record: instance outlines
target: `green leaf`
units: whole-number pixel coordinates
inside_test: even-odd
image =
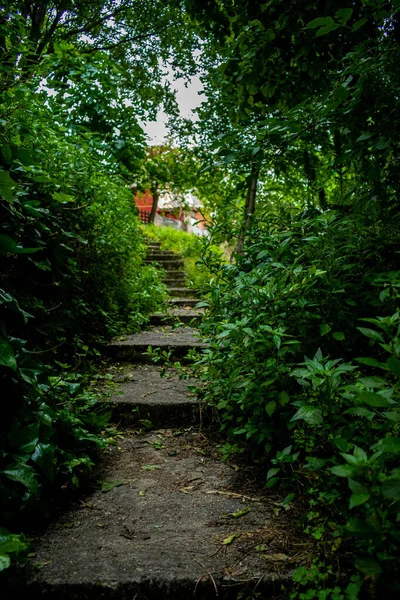
[[[372,133],[365,133],[361,135],[356,139],[356,142],[363,141],[370,139],[374,136],[373,135]]]
[[[23,536],[15,534],[10,533],[4,529],[0,529],[0,555],[16,554],[27,549],[28,545],[24,540]]]
[[[17,243],[10,236],[4,235],[0,235],[0,253],[17,254],[25,254],[38,252],[39,248],[23,248],[17,245]]]
[[[363,558],[357,558],[355,561],[355,565],[357,569],[366,575],[371,576],[377,575],[382,572],[382,568],[377,561],[368,557]]]
[[[278,401],[281,406],[285,406],[289,401],[289,398],[290,400],[288,393],[285,391],[283,391],[279,393],[278,397]]]
[[[301,420],[305,420],[309,425],[318,425],[322,424],[323,420],[322,414],[321,410],[313,406],[309,405],[304,405],[298,410],[292,418],[291,421]]]
[[[268,481],[273,477],[279,473],[280,469],[278,468],[272,468],[268,470],[267,477],[267,481]]]
[[[356,506],[360,506],[366,503],[370,499],[371,495],[366,487],[361,483],[353,479],[349,479],[349,487],[353,493],[350,498],[350,510]]]
[[[224,545],[229,545],[236,539],[242,535],[241,531],[240,533],[235,533],[228,537],[223,540],[222,543]]]
[[[336,100],[340,100],[341,101],[346,99],[349,95],[349,91],[343,86],[339,86],[333,90],[333,95]]]
[[[2,473],[11,480],[20,483],[27,488],[30,493],[35,495],[38,490],[38,483],[36,478],[36,474],[33,468],[25,464],[19,463],[14,463],[10,468],[5,470],[0,473]]]
[[[375,417],[376,413],[369,410],[363,407],[354,407],[347,410],[342,414],[346,415],[347,414],[355,416],[359,416],[367,418],[368,420],[372,420]]]
[[[383,483],[380,487],[381,492],[384,497],[396,501],[400,501],[400,479],[392,479],[394,480],[389,480]]]
[[[358,446],[354,446],[354,450],[353,451],[354,457],[355,457],[359,460],[365,462],[367,462],[368,458],[366,453],[363,449]]]
[[[376,407],[376,408],[387,407],[392,406],[393,403],[388,399],[381,395],[377,393],[371,392],[362,392],[357,395],[357,399],[363,402],[369,406]]]
[[[13,191],[17,184],[11,177],[8,171],[0,171],[0,194],[3,198],[9,202],[12,202],[14,199],[14,195]]]
[[[39,442],[36,447],[34,452],[31,458],[37,464],[44,474],[50,481],[54,481],[56,473],[55,456],[55,447],[51,444],[44,444]]]
[[[340,436],[336,436],[334,439],[334,442],[337,448],[342,452],[346,452],[348,451],[350,446],[349,445],[348,441]]]
[[[17,449],[21,453],[31,453],[34,451],[39,439],[39,429],[40,425],[37,421],[37,423],[33,423],[27,426],[22,426],[18,424],[17,426],[13,428],[8,436],[9,441],[12,447]]]
[[[390,411],[382,413],[384,417],[396,423],[399,423],[400,421],[400,412],[398,411]]]
[[[353,493],[350,498],[349,504],[349,508],[351,509],[355,507],[360,506],[364,504],[369,500],[370,496],[371,495],[368,492],[364,493]]]
[[[345,336],[344,332],[334,332],[332,335],[333,338],[339,341],[341,341],[345,340]]]
[[[232,153],[230,153],[223,157],[223,160],[225,164],[228,164],[234,161],[235,159],[235,155]]]
[[[14,353],[12,348],[8,341],[4,338],[0,336],[0,365],[10,368],[15,371],[17,370],[17,365]]]
[[[319,470],[325,466],[327,462],[327,460],[314,457],[306,457],[307,463],[304,467],[304,469],[312,471],[316,471]]]
[[[400,437],[388,437],[382,439],[377,443],[373,446],[373,449],[382,452],[390,453],[395,454],[400,454]]]
[[[1,152],[3,156],[7,163],[11,163],[10,162],[12,158],[12,153],[10,147],[6,144],[4,144],[1,148]]]
[[[362,27],[368,20],[366,17],[363,18],[357,21],[353,24],[352,28],[356,30]]]
[[[365,377],[359,378],[359,380],[364,386],[374,388],[378,388],[383,386],[386,385],[386,381],[384,378],[377,376],[368,376],[370,377]]]
[[[346,525],[345,529],[350,535],[365,539],[372,537],[373,535],[377,533],[376,529],[369,523],[367,523],[363,520],[359,519],[351,518]]]
[[[400,377],[400,360],[395,357],[391,357],[387,360],[387,364],[389,368],[396,376]]]
[[[340,477],[352,477],[355,471],[355,467],[354,467],[350,465],[339,465],[337,466],[329,468],[331,472]]]
[[[279,479],[278,477],[273,477],[267,481],[265,488],[272,488],[277,482],[278,484]]]
[[[339,9],[336,13],[335,17],[339,20],[344,24],[348,23],[347,22],[351,17],[353,13],[353,9],[351,8],[342,8],[344,9]]]
[[[236,519],[241,517],[245,515],[251,511],[252,509],[249,507],[243,509],[226,515],[225,518],[234,518]]]
[[[320,328],[320,333],[322,337],[331,331],[331,326],[327,324],[322,324],[318,327]]]
[[[382,335],[378,332],[369,328],[357,327],[357,329],[367,337],[376,341],[384,342]]]
[[[117,487],[124,485],[123,481],[116,480],[118,481],[104,481],[101,486],[101,491],[102,493],[106,493]]]
[[[362,364],[379,368],[387,371],[388,369],[387,365],[375,359],[367,357],[359,357],[354,359],[356,360],[356,361]]]
[[[11,563],[10,557],[7,555],[0,554],[0,572],[10,567]]]
[[[335,23],[334,22],[332,18],[333,17],[320,17],[313,20],[307,24],[307,28],[311,29],[314,28],[321,27]]]
[[[329,24],[322,27],[317,31],[316,36],[317,37],[319,37],[327,34],[337,29],[340,25],[335,23],[332,21],[333,22]]]
[[[52,194],[52,198],[61,203],[75,202],[75,198],[72,196],[68,194],[65,194],[57,192],[53,192]]]
[[[271,416],[275,412],[277,405],[278,404],[274,401],[270,401],[266,406],[265,409],[268,415]]]

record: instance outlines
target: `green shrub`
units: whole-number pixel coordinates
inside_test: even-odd
[[[220,282],[211,292],[201,330],[210,345],[196,365],[199,375],[206,383],[205,398],[217,406],[227,438],[224,453],[248,452],[266,467],[266,487],[280,485],[287,489],[287,503],[300,488],[310,504],[304,527],[318,540],[322,540],[333,556],[337,551],[343,538],[351,536],[357,552],[355,567],[366,577],[374,577],[385,589],[394,591],[399,583],[396,557],[400,549],[400,531],[398,526],[400,477],[396,462],[400,450],[399,431],[400,321],[398,308],[400,275],[393,250],[399,247],[400,238],[397,220],[383,215],[373,220],[360,214],[343,215],[330,211],[310,219],[281,214],[254,230],[241,257],[233,264],[220,266]]]
[[[0,429],[0,501],[2,505],[2,525],[19,532],[26,516],[33,514],[37,517],[46,513],[49,500],[58,493],[78,486],[92,469],[94,456],[106,444],[101,432],[109,416],[101,413],[95,394],[88,391],[84,376],[88,359],[98,356],[100,346],[122,330],[136,331],[145,322],[148,314],[160,307],[166,290],[154,268],[142,266],[145,249],[136,210],[130,193],[115,164],[107,164],[103,154],[96,152],[95,137],[64,127],[51,111],[46,94],[39,89],[42,75],[39,71],[11,79],[5,74],[0,92],[0,111],[3,117],[0,145],[0,252],[2,266],[0,277],[0,387],[3,399]],[[7,567],[19,540],[13,534],[4,534],[7,540],[0,540],[0,565]],[[15,65],[24,63],[19,53],[30,52],[24,42],[18,51]]]

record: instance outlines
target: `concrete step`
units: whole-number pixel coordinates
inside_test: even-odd
[[[169,289],[171,288],[175,288],[175,289],[184,287],[185,285],[185,280],[184,278],[180,279],[172,279],[168,278],[163,280],[163,282]],[[190,291],[193,292],[193,290]]]
[[[185,271],[181,270],[179,270],[169,269],[167,275],[167,279],[185,279],[186,277]]]
[[[155,313],[150,316],[150,324],[156,326],[169,325],[173,325],[178,322],[195,326],[201,321],[202,315],[201,311],[181,308],[174,309],[169,309],[168,312],[163,312]]]
[[[199,300],[200,299],[192,298],[177,297],[173,297],[169,300],[169,304],[174,306],[177,308],[183,308],[188,307],[193,308],[198,304]]]
[[[147,427],[172,427],[189,426],[200,422],[201,412],[204,412],[198,400],[188,387],[199,383],[193,379],[181,380],[176,372],[169,370],[167,377],[161,377],[161,367],[154,365],[133,365],[129,363],[113,363],[107,370],[107,374],[111,375],[117,387],[110,401],[104,402],[107,407],[111,408],[113,421],[122,423],[125,427],[135,424],[142,425],[145,419]]]
[[[183,269],[184,263],[185,262],[181,259],[171,259],[159,260],[155,261],[147,259],[144,259],[143,263],[148,264],[154,264],[155,262],[163,269],[168,270],[166,271]]]
[[[262,485],[256,487],[254,480],[257,472],[252,468],[242,468],[239,472],[221,460],[217,446],[202,434],[190,428],[185,431],[163,429],[144,434],[128,434],[102,458],[101,475],[95,490],[54,520],[46,531],[33,536],[32,557],[6,591],[4,598],[24,597],[30,600],[166,600],[211,600],[217,596],[221,600],[228,600],[253,596],[252,591],[262,599],[282,598],[282,584],[288,584],[292,572],[303,559],[306,551],[303,536],[299,534],[288,536],[288,513]],[[243,516],[232,518],[241,512]]]
[[[129,360],[139,362],[151,362],[152,358],[142,354],[147,352],[148,346],[168,351],[172,349],[174,357],[183,359],[190,350],[196,348],[204,348],[208,346],[196,335],[196,330],[188,327],[184,328],[173,329],[168,326],[153,328],[148,331],[144,331],[136,334],[116,337],[106,346],[106,351],[109,356],[117,360]],[[169,325],[169,323],[164,322],[159,319],[158,324],[163,325]],[[157,313],[161,316],[165,313]],[[181,311],[187,313],[192,311]],[[172,322],[176,322],[176,317]]]
[[[147,253],[146,255],[146,259],[154,261],[172,260],[181,258],[180,257],[180,256],[172,252],[157,252],[152,253]]]
[[[168,289],[170,294],[173,298],[183,297],[183,298],[192,296],[194,291],[190,288],[177,286],[171,286],[167,284],[165,285],[168,285]],[[164,283],[166,283],[165,280]]]

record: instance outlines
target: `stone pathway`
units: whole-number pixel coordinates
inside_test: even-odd
[[[203,425],[203,408],[190,390],[191,381],[182,381],[174,372],[167,378],[160,378],[160,367],[147,363],[147,356],[142,354],[149,345],[173,350],[181,358],[192,348],[201,349],[204,345],[193,328],[156,327],[146,332],[114,339],[108,348],[113,360],[109,368],[119,391],[112,399],[113,419],[119,431],[117,447],[112,447],[101,460],[101,475],[97,489],[53,521],[34,543],[34,554],[12,592],[36,600],[129,600],[239,598],[266,598],[281,599],[289,597],[281,590],[299,560],[299,547],[305,544],[297,535],[287,535],[294,517],[294,508],[285,507],[258,483],[261,478],[254,468],[221,462],[218,445]],[[189,291],[185,286],[181,260],[161,251],[156,245],[150,247],[148,260],[155,260],[167,270],[167,281],[174,298],[189,297]],[[140,425],[132,429],[132,422]]]
[[[161,325],[174,324],[178,319],[181,323],[192,324],[196,324],[199,320],[201,316],[201,312],[193,309],[199,300],[193,297],[193,290],[187,287],[185,282],[184,263],[183,259],[171,252],[160,250],[160,246],[156,243],[149,244],[149,251],[145,262],[149,264],[157,263],[159,267],[165,270],[166,275],[165,282],[169,289],[171,297],[169,307],[166,311],[155,314],[151,316],[150,323],[154,325]]]

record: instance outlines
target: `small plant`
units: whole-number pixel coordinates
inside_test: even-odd
[[[341,585],[335,585],[335,573],[333,567],[315,558],[309,567],[299,567],[293,576],[293,580],[297,587],[296,591],[290,594],[290,600],[357,600],[359,592],[361,588],[361,580],[359,576],[352,576],[350,583],[343,588]]]

